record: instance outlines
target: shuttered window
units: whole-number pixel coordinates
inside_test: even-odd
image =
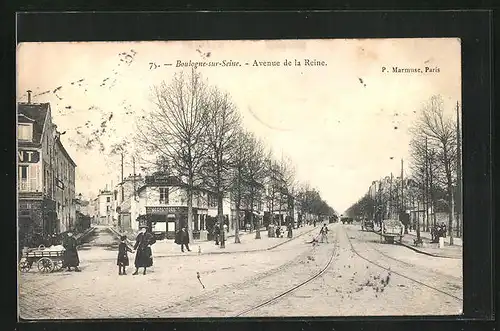
[[[28,141],[32,141],[32,125],[30,124],[18,124],[18,138],[19,140]]]

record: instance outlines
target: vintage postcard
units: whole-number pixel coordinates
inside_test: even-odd
[[[461,102],[461,41],[455,38],[427,39],[359,39],[215,41],[22,43],[17,46],[18,292],[18,317],[26,320],[136,318],[421,315],[460,315],[463,307],[462,239]]]

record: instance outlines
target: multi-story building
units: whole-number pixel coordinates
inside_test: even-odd
[[[114,192],[107,189],[100,190],[97,198],[97,208],[98,206],[97,215],[97,224],[104,225],[114,225],[114,221],[117,221],[114,217],[115,211],[115,203]]]
[[[74,203],[75,193],[75,164],[62,144],[57,127],[52,121],[50,103],[35,104],[31,103],[31,97],[29,93],[28,103],[18,103],[18,124],[17,128],[18,148],[18,219],[19,239],[21,244],[29,245],[30,237],[36,234],[51,234],[65,232],[74,225],[76,211]]]
[[[98,197],[90,199],[89,204],[89,208],[88,208],[90,219],[91,217],[91,223],[94,224],[98,224],[99,218],[99,202],[98,204],[99,198]]]
[[[144,185],[144,177],[139,173],[138,175],[130,175],[127,177],[115,187],[116,197],[115,217],[118,221],[118,226],[123,230],[135,229],[137,225],[136,221],[139,216],[138,203],[139,200],[138,189]]]

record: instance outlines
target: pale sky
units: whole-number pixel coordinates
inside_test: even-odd
[[[60,138],[77,165],[76,192],[87,196],[96,193],[107,185],[118,184],[120,176],[120,156],[108,156],[110,145],[132,136],[135,119],[152,107],[149,97],[150,86],[171,80],[174,73],[191,68],[176,68],[177,61],[240,61],[241,67],[200,67],[199,71],[210,83],[229,93],[242,114],[244,127],[263,139],[279,157],[282,153],[293,160],[299,179],[318,189],[326,201],[340,213],[366,193],[371,182],[391,173],[399,174],[401,157],[407,162],[410,137],[408,130],[422,103],[435,94],[442,94],[447,112],[453,117],[457,100],[461,105],[461,72],[460,39],[438,39],[293,40],[279,41],[204,41],[69,43],[25,43],[18,46],[18,101],[27,101],[26,90],[33,90],[32,102],[51,102],[54,121],[61,132],[67,132]],[[405,68],[439,68],[439,72],[419,73],[391,73],[394,66]],[[252,67],[254,61],[281,61],[280,67]],[[104,152],[99,151],[99,145],[84,146],[87,139],[97,135],[104,146]],[[125,157],[125,175],[132,173],[131,156],[134,151],[131,145],[130,155]],[[304,66],[304,59],[325,61],[328,66]],[[300,60],[301,66],[283,66],[285,60]],[[106,131],[93,136],[92,131],[98,128],[105,122]],[[151,61],[161,66],[151,70]],[[384,65],[389,72],[381,72]]]

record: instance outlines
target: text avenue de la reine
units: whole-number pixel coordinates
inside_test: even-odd
[[[265,60],[240,61],[231,60],[211,61],[176,60],[173,66],[178,67],[192,67],[196,68],[201,67],[290,67],[294,66],[317,67],[322,67],[327,66],[327,61],[315,59],[285,59],[281,61],[275,60],[271,61]],[[150,69],[154,69],[166,66],[172,66],[172,64],[158,64],[150,61]]]

